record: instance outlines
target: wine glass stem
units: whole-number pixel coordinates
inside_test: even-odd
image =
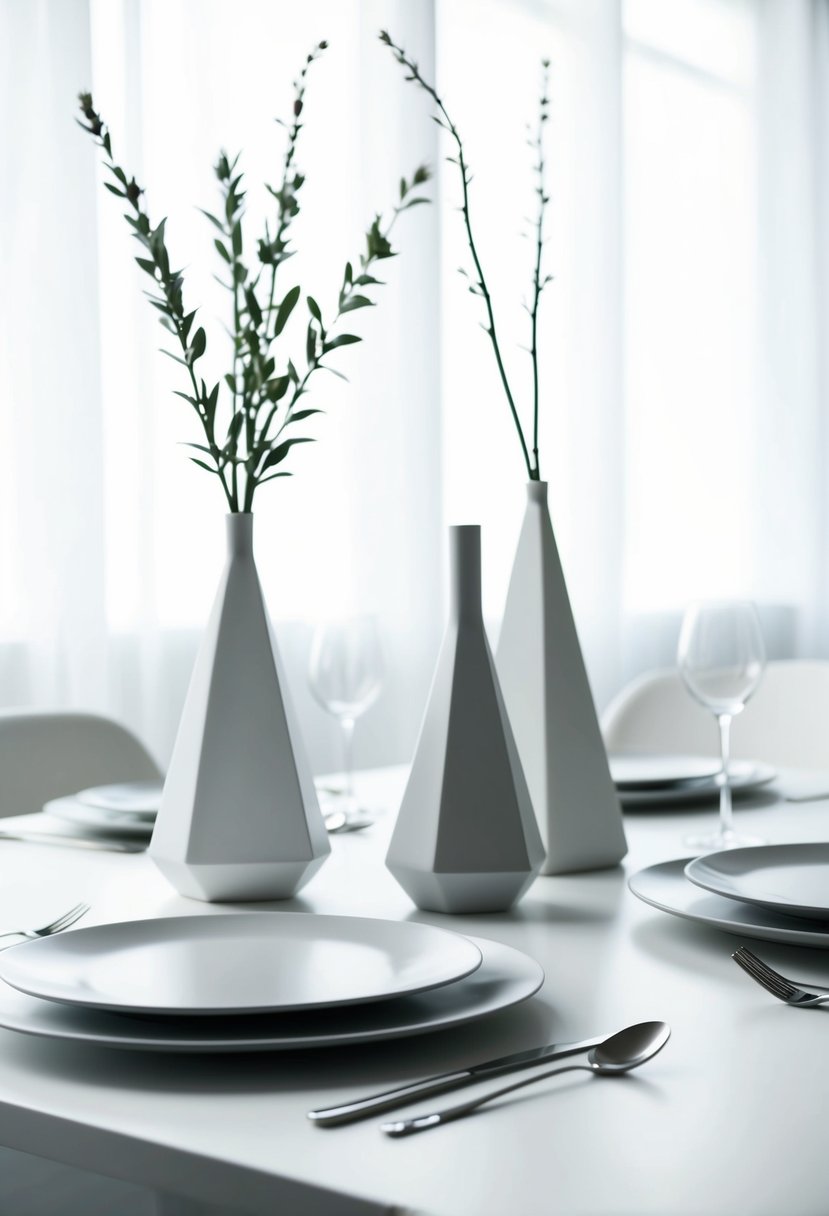
[[[344,768],[344,792],[349,810],[354,808],[355,798],[353,779],[353,739],[356,719],[352,716],[342,716],[340,720],[343,742]]]
[[[729,771],[730,755],[730,732],[732,716],[728,714],[719,714],[717,718],[720,736],[721,762],[722,766],[720,792],[720,831],[722,836],[726,837],[733,833],[733,821],[731,792]]]

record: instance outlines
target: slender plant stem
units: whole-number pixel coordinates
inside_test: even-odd
[[[383,31],[379,37],[392,51],[400,64],[406,68],[410,74],[409,78],[417,83],[433,100],[438,110],[437,123],[449,132],[457,149],[457,163],[460,173],[462,189],[462,212],[467,241],[477,277],[472,289],[476,294],[480,294],[484,301],[488,325],[486,331],[490,339],[500,379],[515,427],[529,478],[533,480],[538,478],[537,466],[533,466],[503,358],[497,332],[492,298],[483,269],[472,227],[469,197],[470,178],[460,135],[435,87],[423,77],[416,63],[408,57],[403,48],[394,43],[389,34]]]
[[[546,205],[548,200],[545,190],[544,125],[547,121],[549,101],[548,94],[549,62],[545,60],[542,65],[542,89],[536,138],[534,144],[537,155],[536,169],[538,181],[537,187],[538,207],[535,228],[535,260],[533,274],[533,301],[531,311],[531,355],[533,378],[533,461],[535,478],[540,480],[540,467],[538,442],[539,408],[538,317],[540,301],[545,283],[541,277],[541,272],[544,240],[543,229]]]

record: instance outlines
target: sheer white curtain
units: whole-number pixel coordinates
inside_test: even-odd
[[[290,81],[310,45],[325,36],[332,47],[312,70],[301,161],[307,173],[295,281],[328,300],[374,209],[390,205],[398,178],[424,159],[440,170],[437,206],[409,214],[376,311],[358,314],[367,341],[339,363],[352,380],[318,385],[318,444],[296,451],[295,478],[263,491],[256,538],[263,578],[316,767],[337,764],[335,730],[308,695],[304,672],[310,621],[352,607],[381,617],[389,672],[386,691],[357,736],[358,763],[406,759],[413,742],[441,629],[445,521],[485,525],[485,608],[496,632],[524,500],[522,463],[476,308],[455,270],[466,261],[454,175],[425,102],[375,40],[385,24],[436,78],[464,136],[474,175],[473,208],[509,363],[527,400],[526,319],[519,305],[529,286],[531,251],[520,230],[535,201],[523,125],[535,115],[540,57],[551,58],[549,270],[556,276],[544,303],[542,457],[557,532],[595,693],[600,704],[642,667],[671,661],[683,603],[699,595],[750,595],[760,602],[772,654],[829,654],[829,503],[826,498],[829,249],[826,240],[829,89],[829,0],[318,0],[0,0],[0,259],[0,703],[72,704],[108,710],[130,722],[165,761],[222,555],[222,496],[176,443],[196,436],[188,408],[171,394],[177,369],[155,353],[161,333],[142,299],[128,235],[88,140],[73,124],[76,91],[90,85],[126,164],[135,169],[207,315],[224,305],[209,265],[210,233],[195,209],[215,199],[211,167],[219,146],[241,149],[252,186],[278,172],[279,130],[271,120],[290,104]]]
[[[476,177],[473,199],[498,310],[526,407],[528,322],[519,305],[529,285],[531,249],[520,239],[521,219],[533,206],[530,150],[523,144],[524,123],[535,114],[538,60],[546,53],[552,61],[550,145],[551,228],[547,263],[555,278],[544,304],[542,456],[558,538],[595,694],[601,704],[625,681],[647,667],[673,663],[682,607],[695,597],[752,597],[758,601],[772,655],[829,655],[827,607],[827,300],[829,253],[826,240],[829,8],[825,0],[547,0],[445,0],[438,8],[438,48],[445,93],[456,111]],[[487,610],[496,633],[523,501],[521,459],[484,333],[475,330],[476,306],[454,273],[465,253],[461,229],[447,215],[444,245],[445,350],[444,362],[445,494],[449,511],[486,522]]]
[[[110,127],[117,154],[144,186],[153,217],[167,216],[172,257],[187,268],[187,298],[202,306],[217,350],[226,303],[214,280],[211,228],[195,208],[216,202],[212,166],[221,147],[242,152],[254,218],[267,206],[262,181],[278,181],[283,143],[273,119],[291,108],[291,83],[311,46],[324,37],[331,46],[310,73],[298,165],[306,175],[295,257],[285,270],[326,308],[336,294],[346,259],[357,260],[369,221],[396,200],[399,176],[436,159],[432,126],[411,120],[395,66],[375,35],[392,24],[428,65],[433,59],[432,7],[385,0],[320,0],[304,5],[247,0],[1,0],[3,152],[7,165],[0,210],[4,272],[0,332],[0,569],[0,702],[63,703],[109,710],[135,726],[163,760],[167,759],[201,626],[208,612],[223,555],[223,501],[217,483],[188,462],[180,441],[200,438],[188,407],[172,394],[178,368],[155,353],[163,334],[141,295],[143,285],[119,203],[103,190],[97,155],[74,121],[77,91],[90,87]],[[320,442],[297,450],[293,478],[265,488],[257,505],[257,550],[265,591],[277,625],[314,762],[319,768],[337,765],[336,730],[308,694],[304,672],[310,624],[316,617],[358,610],[380,617],[388,669],[385,693],[356,739],[358,763],[405,757],[410,749],[425,694],[438,631],[440,486],[431,474],[439,448],[437,208],[411,210],[398,224],[401,256],[389,264],[377,309],[356,314],[366,341],[338,359],[352,383],[321,377],[312,403],[327,412],[308,427]]]

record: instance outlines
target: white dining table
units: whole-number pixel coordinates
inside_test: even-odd
[[[152,1055],[57,1043],[0,1030],[0,1145],[146,1188],[159,1197],[154,1211],[175,1213],[406,1214],[495,1216],[545,1214],[812,1216],[829,1208],[825,1114],[829,1067],[829,1010],[804,1011],[784,1006],[759,989],[729,958],[741,940],[788,973],[829,983],[829,952],[759,943],[670,917],[642,904],[626,889],[629,874],[643,866],[686,854],[681,837],[714,818],[715,808],[626,814],[629,853],[623,865],[609,871],[538,879],[522,902],[508,914],[452,917],[418,912],[384,868],[383,857],[405,779],[405,769],[360,774],[360,796],[380,813],[371,830],[332,837],[332,856],[297,899],[258,907],[418,920],[511,944],[541,962],[547,976],[541,992],[521,1006],[464,1028],[373,1045],[298,1053],[236,1056]],[[666,1049],[638,1073],[618,1080],[571,1073],[527,1089],[466,1119],[407,1139],[393,1140],[380,1133],[377,1120],[323,1130],[306,1121],[307,1110],[543,1043],[580,1039],[649,1019],[665,1019],[673,1030]],[[199,904],[177,897],[146,856],[98,853],[0,841],[0,927],[41,923],[83,898],[93,905],[83,924],[167,915],[228,912],[229,906]],[[829,799],[788,803],[778,791],[826,793],[821,775],[782,774],[779,784],[737,810],[738,826],[775,842],[829,840]]]

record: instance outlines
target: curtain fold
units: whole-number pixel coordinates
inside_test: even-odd
[[[263,490],[255,538],[262,577],[315,768],[339,766],[336,726],[312,700],[305,675],[311,623],[318,617],[357,610],[379,616],[389,670],[384,695],[357,729],[357,762],[371,765],[410,757],[442,628],[446,523],[483,524],[485,615],[496,633],[525,498],[521,457],[474,300],[456,273],[469,257],[457,214],[457,175],[426,104],[374,36],[386,25],[436,80],[464,136],[473,172],[473,213],[508,363],[526,419],[529,385],[526,314],[532,252],[522,233],[533,205],[531,157],[523,126],[537,111],[540,58],[551,58],[549,287],[542,322],[542,470],[594,692],[600,705],[642,668],[672,663],[682,606],[696,594],[757,598],[772,655],[829,655],[829,342],[829,247],[824,234],[829,195],[829,0],[529,0],[317,0],[304,6],[260,0],[227,0],[0,0],[0,260],[0,703],[73,705],[113,713],[138,730],[163,764],[169,754],[195,651],[222,561],[223,503],[216,484],[188,462],[180,442],[199,438],[189,408],[174,395],[177,368],[156,353],[162,333],[141,297],[142,282],[117,202],[103,190],[95,149],[74,124],[75,93],[91,86],[125,164],[140,178],[154,216],[166,215],[173,256],[187,267],[187,295],[207,315],[220,373],[222,292],[212,279],[211,234],[196,209],[216,200],[211,167],[219,147],[243,151],[253,224],[266,212],[260,183],[278,176],[281,141],[273,119],[290,105],[290,82],[313,42],[326,37],[332,45],[311,73],[300,160],[306,176],[296,255],[284,279],[329,304],[375,210],[392,205],[399,177],[425,161],[436,171],[435,204],[404,215],[377,308],[357,315],[365,341],[337,361],[351,381],[318,381],[312,403],[326,411],[308,427],[319,441],[296,450],[292,478]]]

